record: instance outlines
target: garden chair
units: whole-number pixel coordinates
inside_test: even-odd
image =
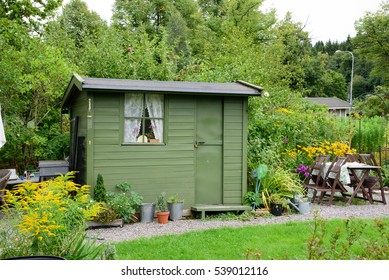
[[[357,154],[346,153],[345,156],[347,157],[347,161],[350,162],[360,162],[359,157],[359,155]],[[350,180],[350,186],[351,186],[355,185],[357,181],[355,176],[357,175],[353,172],[349,172]]]
[[[1,206],[2,204],[5,208],[9,208],[8,207],[4,199],[5,190],[7,185],[7,183],[10,177],[12,172],[8,169],[1,169],[0,172],[0,200]]]
[[[359,155],[358,154],[354,154],[346,153],[345,155],[347,158],[349,163],[350,162],[359,162],[359,157],[358,159]]]
[[[383,185],[380,168],[375,171],[370,173],[365,179],[362,184],[364,188],[368,190],[368,195],[373,199],[372,193],[374,188],[377,186],[377,182],[381,188]],[[378,165],[373,154],[359,154],[358,158],[360,163],[366,164],[367,165],[378,166]],[[365,199],[367,198],[365,193],[363,193]],[[353,186],[355,187],[355,182]]]
[[[319,204],[328,192],[330,196],[328,203],[331,205],[334,197],[334,193],[340,192],[344,197],[347,191],[340,179],[341,171],[342,167],[347,161],[347,157],[341,157],[337,156],[331,163],[324,177],[324,184],[312,187],[314,191],[312,199],[312,203],[314,203],[317,196],[320,191]]]
[[[330,157],[331,156],[327,155],[319,154],[316,158],[312,164],[312,165],[309,170],[309,174],[305,181],[304,186],[306,190],[321,186],[323,185],[324,181],[323,169],[325,165],[328,161]]]

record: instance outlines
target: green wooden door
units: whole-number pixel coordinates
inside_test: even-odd
[[[198,97],[196,100],[196,137],[195,141],[196,165],[196,180],[195,203],[198,204],[222,204],[223,180],[222,172],[223,150],[223,107],[221,98],[213,97]]]

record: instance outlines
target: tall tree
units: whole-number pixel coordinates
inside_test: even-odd
[[[307,64],[309,60],[311,51],[311,44],[308,33],[304,30],[304,26],[300,23],[293,22],[291,13],[287,13],[284,19],[278,23],[275,31],[276,41],[282,49],[282,55],[283,59],[282,62],[284,69],[284,79],[288,81],[291,88],[295,90],[303,90],[304,72],[304,68]]]
[[[60,134],[60,102],[67,83],[66,80],[70,77],[72,70],[67,61],[63,59],[60,50],[41,42],[40,38],[25,38],[22,48],[18,49],[9,45],[1,52],[0,67],[8,71],[0,71],[0,102],[5,113],[7,143],[1,153],[2,160],[9,161],[9,164],[16,167],[22,172],[31,166],[36,166],[37,161],[42,158],[51,159],[63,159],[63,150],[47,148],[51,141]]]
[[[53,16],[55,11],[62,5],[63,0],[17,0],[19,1],[11,0],[2,0],[0,3],[0,18],[4,18],[9,20],[15,22],[20,25],[24,25],[30,28],[30,31],[37,31],[44,21],[48,19]]]
[[[389,67],[389,34],[387,31],[389,28],[389,1],[385,1],[381,3],[380,8],[377,12],[367,12],[364,17],[358,20],[355,25],[357,33],[356,37],[354,39],[355,47],[358,48],[359,53],[374,63],[374,67],[372,74],[383,78],[386,85],[389,85],[389,73],[387,70]]]
[[[54,20],[48,23],[45,30],[45,40],[48,44],[56,46],[62,50],[65,57],[74,64],[78,65],[82,64],[82,51],[86,46],[86,44],[96,44],[100,39],[101,34],[108,28],[107,24],[95,11],[89,11],[86,3],[81,0],[72,0],[63,7],[62,13]]]

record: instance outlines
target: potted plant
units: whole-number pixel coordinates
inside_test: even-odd
[[[101,201],[102,205],[101,209],[94,220],[89,223],[89,227],[99,227],[118,226],[122,227],[124,223],[131,223],[137,221],[137,216],[135,215],[139,207],[143,201],[143,197],[137,193],[131,190],[132,186],[127,183],[121,183],[116,185],[117,191],[113,192],[105,193],[105,189],[101,188],[102,192],[100,194],[101,197],[106,197],[105,202]],[[100,176],[100,182],[102,182],[102,176]]]
[[[168,198],[167,202],[168,204],[168,211],[170,212],[169,219],[175,221],[173,220],[181,219],[183,214],[183,210],[184,200],[177,194],[174,195]]]
[[[296,174],[284,169],[280,168],[271,168],[266,174],[262,181],[262,199],[266,209],[271,210],[272,205],[279,205],[272,208],[276,208],[280,209],[282,204],[282,209],[288,205],[286,203],[287,199],[291,199],[297,195],[302,195],[304,192],[304,188],[298,183],[299,181]]]
[[[118,216],[116,212],[110,206],[105,203],[103,203],[100,210],[92,221],[88,221],[88,228],[110,227],[123,227],[124,223],[124,220]]]
[[[276,216],[281,216],[284,208],[284,204],[286,203],[286,199],[280,194],[276,193],[272,194],[271,194],[269,198],[270,204],[270,213]]]
[[[164,224],[168,223],[169,213],[168,206],[166,198],[166,194],[167,193],[163,192],[157,197],[156,208],[157,214],[157,218],[159,223]]]
[[[92,221],[88,221],[88,228],[105,227],[118,227],[116,226],[122,227],[124,223],[123,219],[118,215],[108,202],[108,197],[104,182],[103,176],[99,173],[97,177],[97,182],[93,192],[94,201],[101,203],[101,206],[98,212]]]

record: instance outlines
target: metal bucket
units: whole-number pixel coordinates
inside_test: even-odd
[[[168,202],[168,207],[170,214],[169,219],[173,221],[179,219],[181,219],[183,215],[183,207],[184,203],[183,202],[179,202],[173,203]]]
[[[155,211],[155,204],[153,203],[143,203],[140,207],[140,221],[144,223],[148,223],[153,222]]]

